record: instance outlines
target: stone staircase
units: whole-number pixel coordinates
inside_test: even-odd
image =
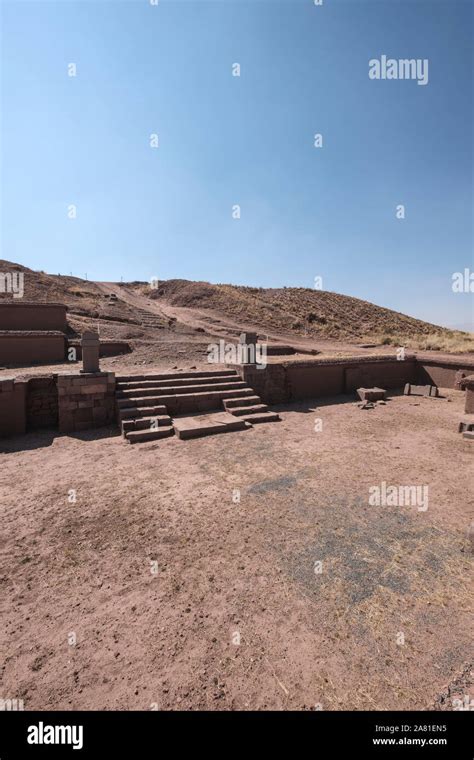
[[[269,411],[252,389],[243,382],[235,370],[226,370],[168,374],[123,376],[117,377],[116,396],[117,414],[123,435],[130,443],[154,440],[173,435],[175,431],[171,417],[180,416],[180,424],[184,415],[197,415],[200,419],[194,418],[192,436],[182,431],[182,423],[176,428],[180,438],[191,437],[237,429],[243,429],[253,424],[280,420],[278,414]],[[220,410],[220,414],[213,417],[202,413]]]
[[[138,307],[134,310],[136,311],[141,322],[142,326],[157,329],[164,329],[167,325],[166,321],[163,318],[156,314],[140,307]]]
[[[225,410],[232,415],[236,416],[252,424],[275,421],[280,421],[278,413],[270,412],[267,405],[262,402],[259,396],[255,395],[252,390],[252,393],[238,397],[223,399],[223,405]]]

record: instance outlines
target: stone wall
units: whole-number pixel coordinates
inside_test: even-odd
[[[63,433],[80,431],[115,423],[115,374],[108,372],[100,372],[96,373],[57,375],[58,403],[59,431]]]
[[[6,379],[0,381],[0,437],[5,437],[13,435],[25,433],[26,429],[26,388],[27,384],[25,380]]]
[[[283,364],[267,364],[266,368],[259,369],[254,365],[228,365],[236,369],[243,381],[245,381],[266,403],[273,404],[282,404],[290,400],[290,393],[287,372]]]
[[[397,360],[396,358],[384,359],[380,359],[373,362],[358,362],[357,366],[349,365],[344,368],[345,376],[344,385],[346,393],[354,392],[357,388],[364,387],[368,388],[376,386],[386,389],[402,388],[407,383],[414,383],[416,378],[416,360],[414,356],[408,356],[403,360]]]
[[[43,332],[39,331],[19,332],[0,332],[0,365],[12,365],[29,366],[36,363],[43,364],[54,362],[64,361],[66,356],[66,338],[63,332]]]
[[[278,363],[268,363],[265,369],[259,369],[254,365],[243,365],[235,367],[242,378],[262,399],[266,404],[282,404],[290,401],[351,393],[360,387],[402,388],[406,383],[415,381],[416,369],[415,357],[411,356],[402,361],[387,356],[334,360],[315,359]]]
[[[474,362],[472,359],[460,356],[459,358],[429,359],[419,356],[417,362],[417,375],[416,382],[419,384],[429,384],[436,385],[443,388],[456,388],[458,385],[458,380],[461,375],[467,376],[474,373]]]
[[[65,332],[67,328],[67,323],[66,316],[67,308],[64,304],[52,303],[46,304],[36,303],[3,301],[5,302],[0,302],[0,331],[54,331]]]
[[[43,428],[56,428],[58,425],[58,394],[57,383],[52,374],[48,376],[36,377],[29,378],[27,382],[26,405],[26,424],[27,430],[33,430]]]

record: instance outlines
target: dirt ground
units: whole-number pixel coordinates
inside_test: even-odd
[[[160,709],[263,710],[452,709],[452,699],[471,693],[470,565],[466,532],[473,515],[472,444],[456,432],[463,407],[463,393],[446,390],[444,400],[398,396],[372,410],[361,410],[349,396],[291,405],[281,410],[282,421],[238,432],[187,441],[174,438],[130,447],[113,428],[67,436],[45,431],[1,442],[0,483],[3,509],[0,576],[3,613],[0,697],[24,699],[25,709]],[[422,512],[415,507],[369,506],[369,487],[381,484],[429,486],[429,508]]]

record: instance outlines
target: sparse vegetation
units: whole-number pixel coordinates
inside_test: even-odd
[[[382,345],[403,346],[409,349],[427,351],[437,351],[455,354],[470,353],[474,353],[474,334],[455,331],[446,330],[425,334],[408,336],[402,333],[391,333],[379,335],[372,335],[366,339]]]
[[[158,289],[145,282],[118,283],[121,287],[147,299],[173,306],[212,311],[214,322],[220,316],[236,322],[255,324],[264,333],[270,332],[319,339],[371,343],[388,346],[404,346],[410,349],[440,351],[459,354],[474,352],[474,335],[443,328],[349,296],[307,288],[296,287],[269,288],[241,286],[175,279],[160,282]],[[25,272],[25,298],[32,301],[63,302],[68,306],[70,318],[74,315],[96,320],[141,324],[141,318],[134,303],[130,303],[126,296],[105,299],[104,292],[98,283],[74,277],[51,275],[34,271],[12,262],[0,261],[0,271],[8,271],[15,268]],[[1,298],[9,298],[7,294],[0,294]]]

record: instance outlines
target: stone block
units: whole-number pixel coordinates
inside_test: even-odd
[[[90,408],[85,408],[81,409],[77,409],[75,413],[74,418],[75,423],[84,422],[91,422],[93,418],[93,410]]]
[[[79,432],[85,431],[90,429],[94,426],[89,422],[76,422],[75,424],[74,431]]]
[[[84,395],[103,394],[104,390],[103,386],[99,384],[90,385],[92,384],[87,384],[80,387],[80,393]]]
[[[62,412],[61,410],[59,421],[59,432],[69,432],[74,430],[74,416],[72,412]]]
[[[404,395],[410,395],[430,397],[438,397],[439,394],[437,386],[429,385],[415,385],[407,383],[404,389]]]
[[[465,413],[468,414],[474,414],[474,390],[467,389],[466,392],[465,409]]]
[[[385,399],[386,391],[383,389],[375,387],[370,388],[358,388],[357,393],[359,397],[362,401],[369,401],[371,402]]]
[[[474,415],[469,415],[471,416],[461,419],[458,426],[458,432],[461,433],[467,432],[474,431]]]
[[[73,400],[67,400],[63,401],[60,405],[61,412],[62,410],[69,411],[76,410],[78,407],[78,402]]]

